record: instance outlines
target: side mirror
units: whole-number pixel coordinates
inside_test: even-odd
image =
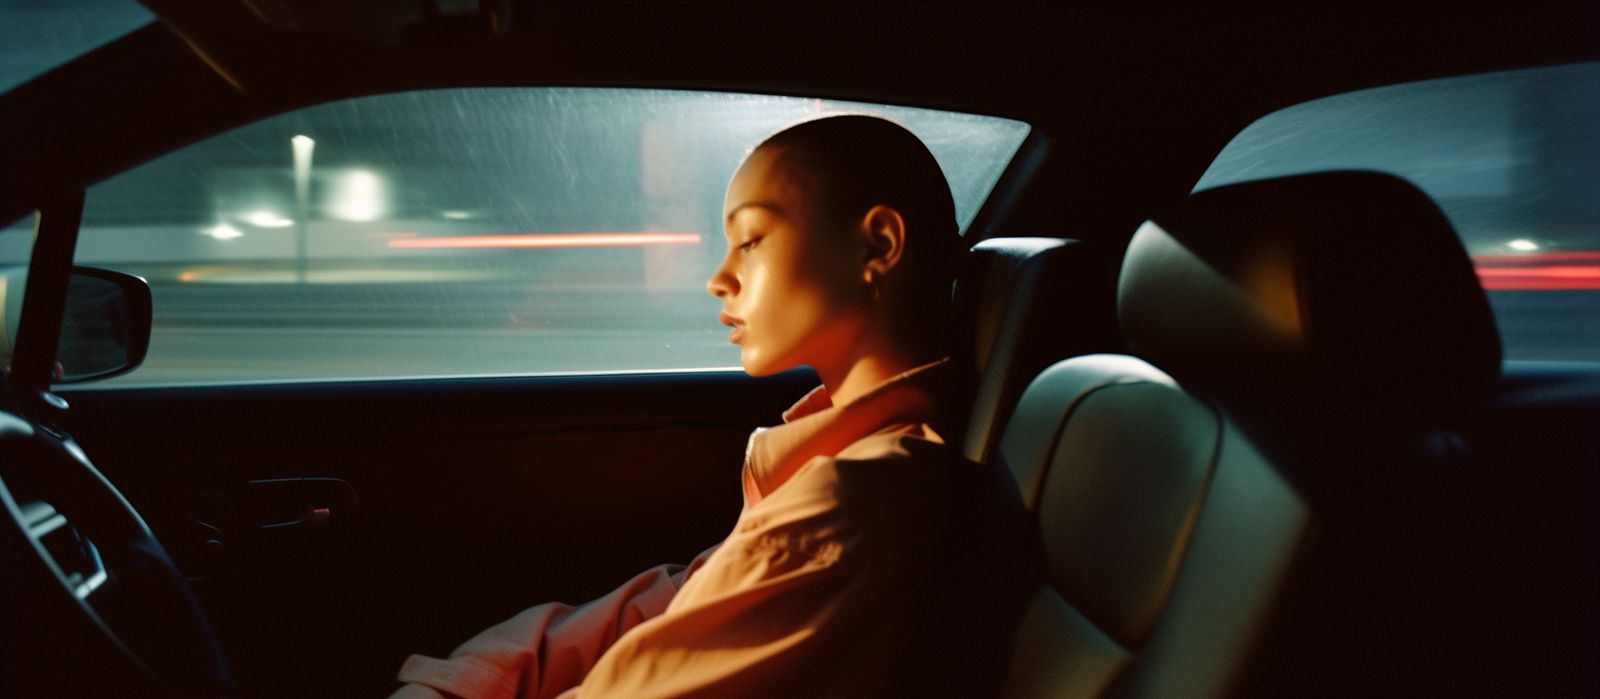
[[[137,368],[145,358],[149,343],[152,320],[151,289],[145,280],[134,275],[98,268],[75,266],[70,278],[58,346],[54,383],[77,383],[119,375]]]
[[[143,362],[148,349],[152,319],[151,293],[147,281],[137,276],[98,268],[74,266],[69,279],[52,383],[76,383],[111,377],[133,370]],[[28,268],[23,266],[0,270],[0,366],[9,364],[14,351]]]

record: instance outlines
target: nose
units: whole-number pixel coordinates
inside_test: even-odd
[[[707,281],[707,293],[722,300],[734,294],[737,289],[737,281],[729,269],[729,257],[725,257]]]

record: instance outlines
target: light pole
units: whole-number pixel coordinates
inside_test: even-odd
[[[291,138],[296,208],[295,218],[296,238],[296,278],[299,283],[307,282],[308,264],[307,258],[310,180],[313,150],[316,142],[310,137],[303,135],[297,135]]]

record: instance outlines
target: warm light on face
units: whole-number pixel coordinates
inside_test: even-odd
[[[282,228],[292,226],[294,221],[269,210],[259,210],[248,214],[243,218],[248,223],[254,226],[265,228]]]
[[[871,314],[869,297],[862,293],[861,249],[855,246],[856,237],[822,232],[813,224],[805,192],[782,166],[779,149],[758,149],[747,158],[730,182],[723,208],[728,251],[707,284],[707,291],[722,301],[722,321],[735,326],[728,339],[741,347],[741,365],[750,375],[763,376],[806,364],[824,375],[849,362]]]
[[[387,188],[382,178],[375,173],[367,170],[351,170],[337,180],[329,211],[334,218],[355,222],[370,222],[380,218],[386,214],[387,198]]]
[[[230,225],[224,223],[201,231],[203,234],[218,240],[230,240],[239,238],[243,236],[242,232]]]

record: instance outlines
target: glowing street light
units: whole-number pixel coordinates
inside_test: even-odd
[[[343,220],[357,222],[368,222],[378,220],[386,213],[387,195],[385,182],[377,173],[363,169],[353,169],[344,173],[336,182],[328,204],[328,211],[333,217]]]
[[[315,142],[312,138],[301,134],[291,138],[295,187],[296,215],[294,221],[296,225],[297,279],[301,284],[307,281],[307,264],[309,193],[312,158]]]
[[[230,240],[242,237],[244,234],[234,227],[226,223],[221,223],[213,227],[203,230],[202,233],[217,240]]]
[[[245,215],[244,220],[251,225],[264,228],[282,228],[294,225],[296,221],[283,217],[275,212],[268,210],[258,210]]]

